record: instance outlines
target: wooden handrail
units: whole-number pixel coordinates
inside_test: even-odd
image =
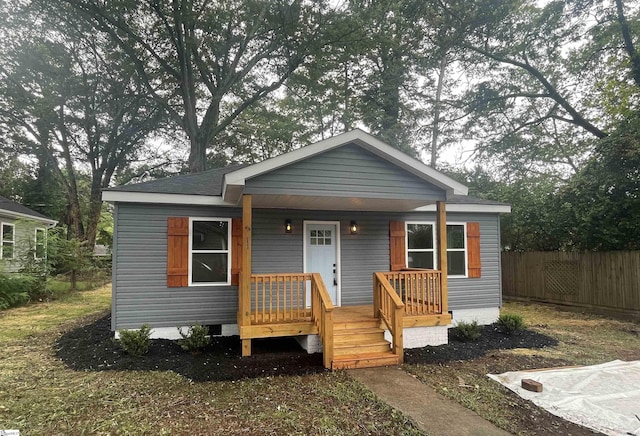
[[[312,316],[319,332],[323,347],[323,363],[326,368],[331,368],[333,357],[333,311],[334,307],[332,303],[323,281],[319,273],[313,273],[311,279],[311,302]]]
[[[393,353],[399,356],[399,363],[403,362],[403,321],[405,306],[401,299],[395,291],[383,273],[374,273],[373,281],[374,285],[374,316],[382,320],[388,329],[392,337],[392,347]]]

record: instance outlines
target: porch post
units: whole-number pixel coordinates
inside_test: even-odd
[[[251,299],[251,286],[252,232],[252,199],[251,195],[244,194],[242,199],[243,217],[242,221],[243,225],[242,234],[243,245],[242,256],[242,266],[240,274],[239,299],[239,307],[240,311],[239,315],[240,327],[250,325]],[[242,338],[242,356],[251,356],[251,339]]]
[[[439,201],[436,203],[437,213],[437,227],[438,267],[441,272],[441,296],[442,300],[441,305],[441,312],[445,315],[448,311],[448,280],[447,243],[446,220],[446,207],[444,201]]]

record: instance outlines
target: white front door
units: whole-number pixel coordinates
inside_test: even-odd
[[[340,275],[339,266],[339,222],[305,222],[305,272],[319,272],[333,303],[336,306],[340,306],[339,289],[339,281]]]

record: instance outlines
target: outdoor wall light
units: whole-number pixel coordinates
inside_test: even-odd
[[[357,234],[358,232],[358,225],[356,221],[351,221],[350,224],[349,229],[350,227],[350,233],[353,234]]]
[[[285,233],[292,233],[292,223],[290,219],[286,219],[285,222]]]

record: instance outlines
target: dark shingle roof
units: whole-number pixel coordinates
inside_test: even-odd
[[[492,200],[483,199],[471,196],[457,195],[448,196],[447,203],[452,204],[472,204],[495,205],[501,205],[508,206],[511,204]]]
[[[0,196],[0,211],[3,210],[31,216],[36,218],[40,218],[48,220],[50,219],[44,215],[25,206],[8,199],[4,197]]]
[[[222,194],[222,185],[224,175],[228,173],[247,166],[247,164],[238,164],[223,168],[213,169],[197,173],[181,175],[135,184],[126,185],[105,189],[111,191],[134,192],[172,194],[207,195],[218,196]]]

